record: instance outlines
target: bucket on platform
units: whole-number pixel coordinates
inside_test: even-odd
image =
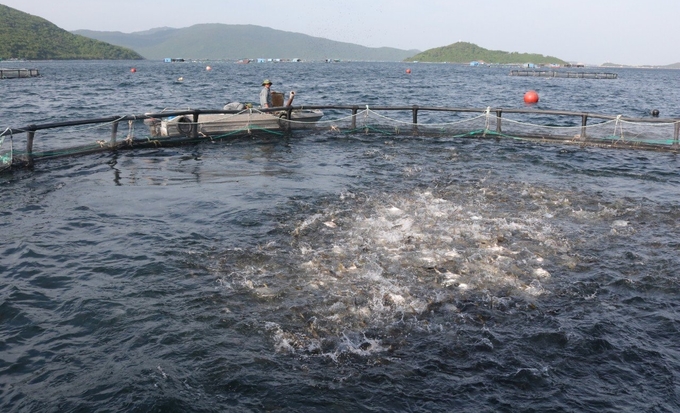
[[[280,107],[284,105],[283,101],[284,99],[284,94],[280,92],[271,92],[272,99],[272,103],[274,107]]]

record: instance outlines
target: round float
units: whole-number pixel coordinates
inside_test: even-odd
[[[537,92],[533,90],[529,90],[531,91],[527,91],[524,95],[524,102],[530,104],[534,104],[538,102],[539,100],[539,96]]]

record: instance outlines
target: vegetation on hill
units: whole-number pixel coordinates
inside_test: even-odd
[[[78,35],[73,34],[58,27],[44,19],[28,14],[0,4],[0,59],[56,60],[61,59],[105,59],[109,60],[130,59],[143,59],[140,55],[134,51]]]
[[[601,67],[624,68],[647,68],[670,69],[680,69],[680,62],[672,64],[666,65],[626,65],[609,62],[607,62],[600,65]]]
[[[446,46],[427,50],[404,60],[409,61],[434,62],[466,63],[477,61],[482,61],[486,63],[499,64],[522,64],[526,63],[543,64],[565,64],[566,62],[555,57],[536,54],[509,52],[489,50],[467,42],[459,42]]]
[[[79,30],[74,33],[132,49],[148,59],[178,58],[197,59],[254,59],[258,58],[318,60],[332,59],[374,61],[401,61],[408,56],[418,53],[418,50],[404,50],[386,47],[373,48],[321,38],[254,25],[198,24],[185,28],[160,28],[136,33],[107,32]]]

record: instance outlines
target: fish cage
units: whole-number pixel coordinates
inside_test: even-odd
[[[269,109],[217,110],[191,109],[68,121],[5,129],[0,135],[0,170],[29,165],[38,160],[115,150],[179,145],[226,140],[244,136],[281,135],[302,131],[317,131],[341,137],[350,134],[360,134],[376,136],[451,138],[481,138],[524,140],[614,148],[632,148],[675,152],[679,151],[680,119],[640,118],[566,111],[492,108],[458,108],[415,106],[352,106],[314,106],[278,107]],[[217,114],[251,119],[221,131],[202,128],[208,116]],[[163,121],[175,117],[182,117],[182,123],[177,125],[178,135],[164,136],[160,133]],[[323,111],[323,116],[312,122],[296,121],[294,111]],[[260,123],[263,114],[271,115],[274,122]]]
[[[618,73],[600,72],[586,72],[564,71],[531,70],[512,70],[509,76],[536,77],[570,78],[595,79],[618,79]]]
[[[0,68],[0,79],[6,79],[25,78],[36,77],[40,76],[39,69],[16,69]]]

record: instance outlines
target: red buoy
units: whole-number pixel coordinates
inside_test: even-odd
[[[411,73],[411,69],[409,68],[407,68],[406,71],[407,74],[410,74]]]
[[[136,68],[131,68],[130,71],[131,73],[135,73],[136,72]]]
[[[539,101],[539,97],[536,91],[530,90],[531,91],[527,91],[524,95],[524,102],[530,104],[534,104],[538,102]]]

